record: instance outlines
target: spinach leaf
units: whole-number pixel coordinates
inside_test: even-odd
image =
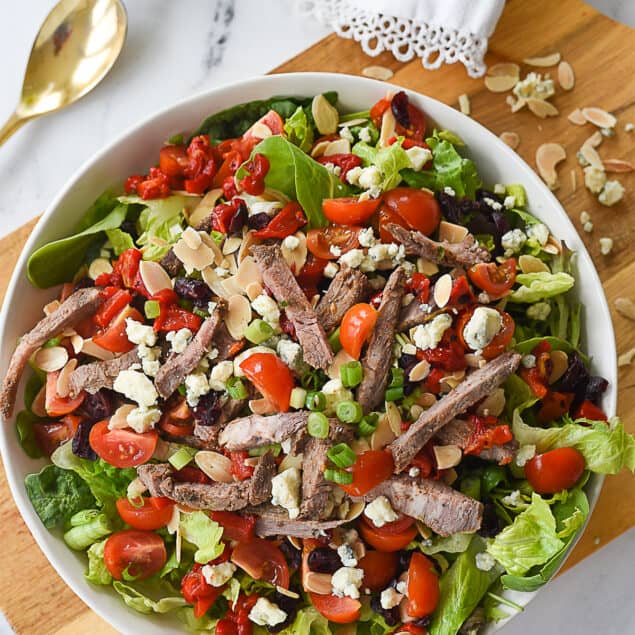
[[[570,354],[575,348],[567,341],[559,338],[547,336],[548,337],[535,337],[517,343],[514,347],[516,351],[524,355],[529,353],[539,344],[544,341],[549,342],[552,350],[560,350]]]
[[[118,228],[125,219],[128,209],[127,205],[117,204],[117,199],[111,199],[112,207],[108,213],[92,224],[79,232],[67,237],[47,244],[39,248],[32,254],[27,262],[27,275],[30,282],[35,286],[41,288],[47,288],[70,280],[83,263],[88,250],[95,241],[103,236],[104,231]],[[80,227],[84,226],[87,218],[97,218],[94,206],[80,223]],[[99,208],[101,212],[105,211],[106,207],[103,203]]]
[[[278,190],[301,205],[308,219],[308,228],[321,227],[329,224],[322,211],[322,200],[326,198],[336,198],[350,195],[351,189],[342,183],[341,180],[286,139],[280,136],[272,136],[258,143],[252,153],[252,157],[257,153],[266,156],[271,164],[265,179],[267,187]],[[243,164],[236,174],[236,178],[241,179],[247,173]]]
[[[238,137],[242,136],[250,126],[272,109],[284,120],[292,116],[298,107],[304,108],[310,106],[313,98],[311,97],[305,98],[276,96],[269,99],[252,101],[237,105],[214,114],[208,117],[197,130],[194,135],[208,134],[212,141]],[[337,92],[331,91],[324,93],[325,98],[334,106],[337,101]]]
[[[132,237],[129,233],[125,232],[118,228],[107,230],[106,234],[112,246],[115,256],[120,256],[125,251],[134,247],[134,242]]]
[[[16,418],[16,430],[20,444],[27,455],[32,458],[39,458],[44,455],[37,444],[35,439],[33,425],[40,419],[28,410],[24,410],[19,412]]]
[[[298,107],[291,117],[287,118],[284,124],[284,129],[287,134],[288,140],[305,152],[310,151],[314,138],[314,132],[313,127],[305,111],[302,107]]]
[[[95,500],[89,488],[79,476],[73,472],[62,469],[54,465],[47,465],[39,473],[27,475],[25,479],[25,488],[33,506],[46,528],[61,527],[78,511],[94,506]]]

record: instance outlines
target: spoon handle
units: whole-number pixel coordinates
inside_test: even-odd
[[[5,124],[0,130],[0,145],[4,144],[24,123],[26,123],[27,119],[19,116],[14,112]]]

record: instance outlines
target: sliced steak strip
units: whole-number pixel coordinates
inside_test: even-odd
[[[217,327],[213,341],[213,348],[218,349],[218,356],[214,360],[215,364],[231,358],[236,354],[236,348],[239,343],[239,340],[235,340],[229,333],[223,320]]]
[[[305,411],[282,413],[274,415],[258,415],[254,414],[231,421],[222,431],[219,436],[220,445],[230,451],[236,451],[264,446],[273,443],[280,443],[306,427],[307,418],[310,413]]]
[[[367,501],[371,501],[380,496],[386,496],[395,510],[412,517],[422,520],[425,525],[441,536],[448,536],[458,532],[469,533],[477,531],[481,526],[483,511],[482,503],[455,490],[443,482],[423,479],[419,480],[413,479],[405,475],[389,478],[363,497]]]
[[[319,323],[315,312],[300,287],[277,245],[260,245],[252,248],[252,253],[260,270],[264,283],[279,303],[286,303],[285,308],[286,315],[293,324],[299,342],[302,347],[304,360],[314,368],[326,369],[333,360],[333,352],[329,344],[323,326]]]
[[[435,439],[440,445],[456,445],[463,449],[470,447],[475,436],[475,425],[468,420],[454,419],[447,424],[436,434]],[[496,445],[487,449],[483,449],[478,456],[482,459],[490,461],[494,461],[502,465],[510,463],[518,447],[518,442],[513,440],[503,445]]]
[[[303,538],[317,538],[324,535],[324,532],[345,524],[348,520],[328,520],[324,521],[314,520],[290,520],[286,511],[268,504],[246,510],[257,516],[255,532],[259,537],[266,537],[279,535]]]
[[[239,400],[230,398],[221,406],[218,416],[210,426],[196,421],[194,427],[194,436],[200,445],[196,446],[205,449],[218,449],[218,437],[221,431],[226,424],[236,418],[248,403],[248,399],[243,399]]]
[[[387,224],[386,229],[405,247],[407,255],[415,255],[445,266],[452,267],[460,266],[467,268],[483,262],[488,262],[492,259],[489,251],[479,245],[473,236],[469,234],[459,243],[450,243],[446,241],[437,242],[416,231],[410,231],[396,224]]]
[[[232,483],[224,483],[216,482],[208,484],[181,482],[175,481],[172,476],[173,470],[169,464],[148,464],[140,466],[137,470],[138,476],[143,483],[147,486],[152,496],[162,496],[195,509],[219,511],[235,511],[243,509],[249,505],[255,506],[269,499],[271,495],[271,481],[275,472],[275,463],[271,453],[266,453],[260,460],[255,469],[253,476],[249,479]]]
[[[391,274],[384,288],[376,322],[368,347],[362,361],[363,371],[363,379],[357,390],[356,396],[365,414],[369,412],[383,400],[393,355],[394,334],[402,303],[406,274],[402,267],[398,267]]]
[[[431,297],[430,304],[423,305],[416,298],[406,306],[402,308],[399,317],[398,323],[396,328],[397,332],[401,332],[406,331],[413,327],[432,320],[438,312],[433,308],[434,302]]]
[[[74,397],[83,390],[93,394],[104,388],[112,389],[115,380],[121,371],[129,369],[132,365],[141,362],[136,348],[113,359],[94,362],[80,366],[71,374],[70,381],[70,396]]]
[[[195,336],[182,353],[171,356],[160,368],[155,378],[155,385],[160,396],[167,400],[184,380],[186,376],[194,370],[202,358],[210,351],[216,330],[221,320],[221,308],[219,304],[215,309],[211,316],[205,319]]]
[[[395,474],[403,471],[425,444],[441,430],[448,423],[487,395],[495,388],[502,384],[517,368],[521,359],[520,355],[511,350],[502,354],[483,367],[473,372],[453,390],[422,413],[409,429],[394,440],[388,447],[392,454],[395,464]]]
[[[329,333],[339,325],[346,312],[354,305],[363,301],[368,297],[370,289],[366,275],[355,269],[343,266],[333,279],[324,295],[315,309],[318,321],[326,333]]]
[[[99,288],[92,287],[78,290],[69,296],[54,312],[40,320],[32,330],[21,338],[11,358],[0,393],[0,413],[5,419],[10,417],[13,411],[19,381],[31,355],[48,340],[57,335],[65,329],[74,326],[97,311],[103,302]]]

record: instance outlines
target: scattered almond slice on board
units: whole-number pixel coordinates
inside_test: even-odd
[[[616,311],[622,316],[635,321],[635,304],[630,298],[618,297],[614,302]]]
[[[602,143],[603,137],[600,131],[595,131],[584,143],[583,145],[588,145],[594,148],[598,147]]]
[[[619,355],[618,360],[618,367],[629,366],[632,362],[635,357],[635,348],[633,348],[628,351]]]
[[[514,132],[502,132],[499,137],[501,140],[511,148],[515,150],[519,146],[520,142],[520,138],[518,134]]]
[[[581,126],[586,124],[587,121],[583,114],[581,109],[577,108],[568,115],[568,120],[575,125]]]
[[[545,56],[525,58],[523,62],[528,65],[538,67],[551,67],[557,65],[561,59],[561,55],[558,51],[553,53]]]
[[[487,71],[487,75],[484,80],[486,88],[492,92],[505,92],[512,89],[519,80],[520,72],[520,67],[514,63],[502,63],[491,66]]]
[[[557,73],[558,81],[561,87],[565,90],[569,91],[573,89],[575,85],[575,75],[572,67],[569,63],[565,61],[561,61],[558,67]]]
[[[631,172],[635,170],[635,166],[631,163],[627,161],[618,159],[607,159],[603,161],[603,164],[606,172],[615,173],[622,173]]]
[[[556,168],[557,164],[566,159],[566,151],[562,145],[555,143],[548,143],[540,145],[536,152],[536,163],[538,171],[540,175],[552,191],[558,187],[558,180]]]
[[[386,81],[392,78],[394,75],[393,71],[389,68],[377,65],[372,65],[362,69],[362,75],[366,77],[383,81]]]
[[[558,109],[552,104],[546,100],[533,98],[528,98],[526,101],[528,108],[536,115],[541,118],[544,118],[558,115],[559,113]]]
[[[582,108],[582,114],[588,122],[593,124],[601,128],[612,128],[617,124],[617,120],[613,115],[602,109],[595,107]]]

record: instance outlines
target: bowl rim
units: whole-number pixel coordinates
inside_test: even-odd
[[[292,73],[276,73],[225,83],[212,89],[203,90],[165,106],[129,126],[112,140],[103,146],[87,160],[68,178],[42,214],[28,238],[14,267],[0,314],[0,355],[4,356],[7,345],[5,333],[7,322],[11,314],[10,303],[19,284],[23,283],[20,276],[29,255],[38,244],[41,234],[58,211],[60,205],[78,183],[120,143],[169,114],[200,102],[210,101],[228,91],[243,88],[248,92],[264,85],[275,84],[283,78],[287,83],[319,81],[334,78],[339,82],[346,79],[357,84],[364,83],[384,91],[402,89],[425,102],[433,102],[442,115],[463,121],[464,125],[485,137],[499,153],[519,166],[522,171],[522,182],[533,181],[533,185],[539,188],[551,208],[557,209],[561,222],[568,223],[571,231],[579,235],[563,206],[530,166],[514,151],[482,124],[440,101],[421,92],[374,79],[349,74],[320,72],[296,72]],[[63,557],[59,557],[47,546],[46,537],[51,534],[43,525],[23,490],[23,483],[15,476],[16,468],[8,446],[9,434],[13,433],[15,415],[5,423],[0,436],[0,455],[4,464],[7,481],[14,501],[33,538],[56,572],[82,601],[110,625],[125,632],[126,622],[118,615],[109,614],[101,602],[87,596],[84,586],[75,583]],[[576,252],[590,263],[591,286],[599,292],[597,300],[604,319],[605,336],[610,350],[613,391],[608,396],[605,409],[611,416],[615,415],[617,400],[617,357],[613,325],[603,287],[596,268],[581,240]],[[564,564],[584,531],[599,497],[604,479],[604,475],[593,475],[587,485],[593,492],[591,508],[583,529],[570,546],[560,566]],[[547,584],[536,591],[522,594],[524,607],[528,604]],[[503,627],[513,616],[487,628],[488,633]],[[293,87],[285,93],[293,94]],[[122,609],[132,611],[122,604]]]

